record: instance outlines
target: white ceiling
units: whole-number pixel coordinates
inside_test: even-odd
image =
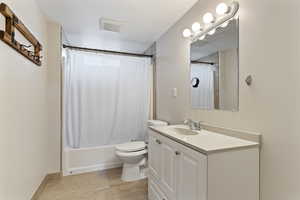
[[[171,26],[179,20],[198,0],[37,0],[42,10],[48,17],[62,25],[67,38],[72,45],[76,45],[85,46],[93,48],[101,48],[124,51],[142,52],[161,36]],[[121,28],[121,33],[113,33],[100,31],[99,26],[99,18],[106,18],[124,22]]]

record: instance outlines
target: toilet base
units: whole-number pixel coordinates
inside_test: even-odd
[[[121,176],[122,181],[128,182],[133,181],[141,180],[142,179],[147,178],[146,173],[145,165],[144,165],[140,163],[136,164],[132,164],[124,163],[123,165],[122,174],[122,178]],[[142,162],[144,163],[143,160]]]

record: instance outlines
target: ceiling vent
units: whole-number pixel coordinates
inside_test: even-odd
[[[105,19],[104,18],[100,19],[100,30],[105,31],[113,32],[118,33],[121,31],[121,26],[122,22],[114,20],[109,19]]]

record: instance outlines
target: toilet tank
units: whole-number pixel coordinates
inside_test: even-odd
[[[157,127],[158,126],[166,126],[169,124],[167,122],[159,120],[148,120],[148,127],[151,126]]]

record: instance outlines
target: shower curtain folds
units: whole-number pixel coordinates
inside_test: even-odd
[[[67,145],[73,148],[92,147],[122,143],[127,142],[133,139],[138,140],[144,139],[147,131],[147,122],[149,114],[150,95],[151,91],[150,76],[152,68],[150,58],[132,57],[127,56],[111,55],[71,50],[69,48],[66,52],[65,64],[63,69],[64,73],[63,82],[63,128],[65,140]]]

